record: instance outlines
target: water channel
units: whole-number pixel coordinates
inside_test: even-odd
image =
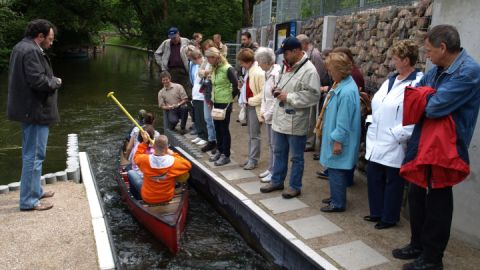
[[[122,269],[267,269],[274,267],[248,246],[230,224],[224,219],[198,194],[193,190],[191,194],[190,206],[186,229],[182,239],[182,250],[173,258],[164,246],[154,239],[151,234],[135,221],[121,200],[115,180],[115,174],[118,167],[118,153],[120,142],[130,125],[126,118],[106,95],[110,91],[115,91],[116,96],[133,115],[141,108],[155,112],[158,126],[162,123],[159,110],[156,105],[156,96],[160,86],[158,71],[155,66],[150,65],[148,57],[145,52],[115,47],[107,47],[104,53],[93,58],[82,60],[53,60],[55,74],[63,79],[64,84],[59,93],[59,107],[61,122],[50,129],[47,156],[43,169],[44,173],[55,172],[65,169],[65,146],[68,133],[75,133],[79,135],[80,150],[88,152],[105,205],[119,264]],[[3,72],[0,76],[0,99],[4,102],[0,102],[0,169],[2,173],[0,184],[5,184],[19,180],[21,169],[21,135],[20,124],[6,120],[7,74]]]

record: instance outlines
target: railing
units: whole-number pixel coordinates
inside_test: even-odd
[[[236,66],[236,56],[240,48],[240,45],[242,44],[234,43],[228,43],[224,44],[226,45],[228,49],[227,52],[227,57],[226,57],[231,66]]]
[[[257,27],[270,24],[272,21],[272,9],[273,5],[272,0],[266,0],[254,5],[253,12],[253,27]]]

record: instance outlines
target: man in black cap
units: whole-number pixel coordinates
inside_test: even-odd
[[[178,27],[170,27],[167,33],[168,35],[168,39],[164,40],[155,52],[155,58],[158,65],[160,65],[162,71],[167,71],[170,73],[172,82],[182,85],[186,92],[189,100],[189,102],[191,108],[192,92],[192,87],[190,83],[188,71],[189,69],[188,58],[186,54],[186,49],[190,42],[187,38],[181,37]],[[192,111],[190,107],[190,112],[192,115]],[[192,119],[193,121],[193,114]]]
[[[301,192],[304,164],[304,151],[306,143],[306,133],[308,128],[308,124],[310,107],[318,103],[320,96],[320,78],[315,67],[308,59],[307,55],[302,49],[300,41],[294,37],[289,37],[283,41],[280,49],[276,50],[276,54],[283,54],[284,59],[284,63],[280,77],[273,93],[275,100],[272,125],[273,132],[275,140],[274,153],[274,161],[271,182],[260,189],[262,193],[268,193],[277,190],[283,190],[282,196],[287,199],[299,196]],[[290,150],[292,154],[292,166],[291,170],[289,188],[284,190],[284,182],[288,169],[289,154]]]

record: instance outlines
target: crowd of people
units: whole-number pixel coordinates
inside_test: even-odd
[[[361,137],[366,139],[366,149],[369,213],[362,219],[375,223],[374,229],[389,229],[399,222],[404,186],[409,183],[408,195],[411,235],[410,243],[391,252],[396,259],[416,259],[404,265],[404,269],[442,269],[443,254],[449,240],[453,208],[452,186],[464,180],[469,173],[468,147],[472,138],[480,106],[480,65],[461,47],[459,34],[455,27],[448,25],[437,25],[428,32],[424,41],[425,54],[434,66],[425,74],[415,68],[419,55],[418,45],[412,40],[400,40],[391,46],[392,62],[396,70],[376,91],[371,101],[365,87],[363,76],[355,64],[353,55],[348,48],[335,48],[321,52],[314,47],[308,36],[287,37],[275,53],[271,48],[259,47],[248,32],[241,33],[241,49],[236,56],[239,64],[236,68],[226,60],[227,48],[218,33],[204,42],[202,33],[194,33],[191,40],[181,37],[178,27],[168,29],[168,37],[155,52],[155,58],[161,69],[160,76],[163,86],[158,95],[158,102],[170,129],[185,134],[189,113],[194,124],[190,132],[198,137],[191,141],[202,147],[203,152],[212,151],[211,161],[217,167],[230,163],[231,147],[230,121],[234,99],[238,98],[239,118],[248,128],[248,158],[241,165],[246,170],[252,170],[260,166],[261,130],[265,126],[269,157],[264,171],[258,175],[264,184],[259,191],[266,193],[281,190],[283,198],[290,199],[301,195],[305,152],[313,151],[323,168],[317,175],[329,180],[330,196],[321,201],[326,205],[319,210],[327,213],[342,212],[347,209],[347,187],[353,184],[353,174],[358,160]],[[52,45],[56,27],[46,20],[34,20],[28,25],[25,37],[13,49],[10,61],[7,110],[9,119],[22,123],[23,138],[20,210],[48,210],[54,205],[42,199],[54,196],[54,192],[44,192],[40,185],[40,177],[48,136],[48,125],[58,121],[57,92],[63,81],[54,76],[48,57],[43,51]],[[191,163],[168,149],[168,138],[155,131],[153,114],[143,111],[140,116],[144,131],[134,127],[128,137],[125,152],[131,162],[128,173],[133,196],[153,204],[169,201],[173,196],[175,181],[189,173]],[[284,185],[290,160],[292,164],[288,186]],[[283,63],[277,64],[278,55],[283,55]]]
[[[451,186],[467,177],[468,173],[460,177],[459,168],[468,164],[466,147],[470,142],[480,103],[478,65],[461,47],[457,30],[449,25],[439,25],[429,31],[425,40],[426,56],[436,66],[425,75],[416,68],[420,50],[414,40],[400,40],[391,46],[391,63],[395,70],[372,96],[366,91],[365,81],[349,48],[341,47],[321,52],[315,47],[309,37],[303,34],[285,39],[277,51],[256,45],[248,31],[241,34],[241,47],[236,55],[238,65],[235,70],[225,59],[227,48],[216,34],[212,40],[186,42],[175,53],[183,56],[166,56],[163,52],[164,43],[180,44],[181,39],[176,28],[169,29],[169,39],[160,46],[156,54],[169,72],[178,72],[175,59],[189,59],[188,69],[182,70],[190,75],[190,83],[182,84],[184,92],[170,102],[161,97],[168,89],[168,84],[159,93],[159,105],[169,115],[172,111],[179,116],[169,120],[169,128],[174,129],[177,119],[186,119],[187,112],[176,107],[192,95],[194,130],[190,133],[199,136],[191,142],[203,146],[202,151],[212,151],[211,160],[216,167],[230,163],[231,137],[229,127],[234,99],[238,97],[239,114],[237,121],[248,127],[247,159],[240,165],[246,170],[252,170],[260,166],[261,131],[265,125],[268,148],[268,161],[259,176],[264,185],[259,189],[263,194],[280,190],[285,199],[301,196],[305,152],[314,152],[313,158],[320,161],[317,177],[329,180],[330,196],[322,199],[321,211],[328,213],[345,211],[347,207],[347,187],[352,185],[361,142],[366,141],[366,149],[369,213],[362,219],[375,223],[374,228],[380,230],[394,227],[399,221],[405,185],[410,182],[408,197],[411,216],[412,241],[405,247],[391,251],[396,259],[417,259],[405,265],[403,269],[441,269],[443,252],[449,237],[453,206]],[[451,145],[459,157],[458,164],[447,166],[442,158],[430,158],[428,165],[415,154],[436,153],[447,156],[452,154],[430,141],[430,150],[421,149],[419,143],[428,140],[422,137],[425,132],[423,117],[435,119],[450,115],[456,126],[457,147]],[[288,185],[284,184],[290,160],[291,170]],[[453,174],[458,181],[440,179]],[[419,111],[419,116],[413,116],[412,106]],[[283,55],[283,63],[277,64],[278,55]],[[424,92],[423,85],[432,88],[431,92]],[[185,125],[181,125],[180,133],[185,134]]]

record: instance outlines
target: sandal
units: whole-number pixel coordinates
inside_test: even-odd
[[[41,195],[40,199],[46,198],[53,197],[55,193],[54,191],[47,191],[45,192],[44,192],[42,196]]]

